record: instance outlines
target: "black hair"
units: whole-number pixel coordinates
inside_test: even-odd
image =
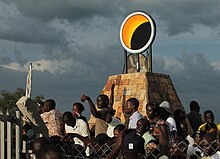
[[[159,109],[159,114],[160,118],[164,120],[165,122],[170,115],[171,114],[173,113],[169,113],[165,108],[161,107]]]
[[[95,140],[98,144],[100,146],[104,145],[105,143],[111,139],[106,133],[101,133],[97,135],[95,139]]]
[[[149,106],[153,109],[153,111],[159,115],[160,111],[160,108],[159,103],[155,102],[148,102],[146,105],[146,109],[148,105]]]
[[[139,102],[138,99],[134,98],[130,98],[126,101],[129,102],[131,102],[133,106],[134,106],[137,110],[139,106]]]
[[[190,110],[199,110],[200,108],[199,104],[195,101],[191,101],[189,105],[190,106]]]
[[[105,102],[109,103],[109,97],[108,96],[104,94],[100,94],[97,98],[99,97],[104,99],[104,101],[107,101]]]
[[[138,122],[142,122],[143,123],[145,128],[146,128],[146,131],[149,131],[150,129],[150,121],[146,118],[142,118],[137,121]]]
[[[63,119],[69,119],[67,120],[74,118],[71,112],[67,111],[63,113]]]
[[[85,109],[85,107],[83,106],[84,105],[78,102],[77,102],[73,104],[73,108],[75,105],[82,113]]]
[[[127,127],[123,124],[119,124],[115,126],[114,131],[116,130],[120,132],[126,128]]]
[[[213,112],[211,110],[207,110],[204,112],[204,116],[207,116],[205,115],[210,114],[214,116]]]
[[[27,133],[28,130],[33,129],[30,124],[25,124],[22,128],[23,131]]]
[[[186,116],[185,112],[183,110],[179,109],[178,109],[176,110],[175,110],[173,114],[175,122],[180,122],[181,120],[185,120]]]
[[[47,99],[45,102],[45,103],[49,103],[49,105],[51,109],[55,109],[56,105],[56,104],[55,100],[51,99]]]

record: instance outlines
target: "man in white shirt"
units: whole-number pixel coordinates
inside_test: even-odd
[[[128,128],[131,129],[136,129],[136,128],[137,124],[136,126],[138,120],[144,117],[139,113],[138,109],[139,105],[139,101],[135,98],[131,98],[126,101],[125,111],[127,114],[131,114],[130,118],[129,119]]]
[[[81,119],[74,118],[71,112],[66,112],[63,114],[63,118],[65,125],[65,134],[71,134],[73,133],[78,134],[83,137],[89,137],[90,135],[88,126],[86,122]],[[75,137],[73,139],[76,145],[77,144],[78,144],[84,147],[84,148],[86,147],[84,143],[79,139]]]

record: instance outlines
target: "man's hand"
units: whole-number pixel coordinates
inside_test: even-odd
[[[81,101],[84,102],[86,101],[84,100],[89,100],[90,98],[90,97],[83,94],[81,94]]]

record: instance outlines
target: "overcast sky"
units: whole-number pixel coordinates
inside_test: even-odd
[[[92,97],[94,100],[103,88],[108,76],[122,73],[123,63],[123,49],[119,40],[119,32],[120,26],[125,17],[130,13],[137,10],[143,10],[152,16],[156,23],[157,29],[157,34],[153,46],[153,72],[168,74],[171,78],[184,107],[188,112],[188,105],[191,100],[197,100],[200,104],[202,113],[207,109],[213,110],[218,121],[220,122],[220,97],[220,0],[214,0],[210,1],[204,0],[186,0],[182,1],[170,0],[163,1],[159,0],[134,0],[130,1],[108,0],[67,0],[63,1],[59,0],[18,0],[0,0],[0,89],[3,90],[13,91],[17,88],[25,88],[27,67],[30,60],[33,64],[32,94],[33,96],[41,94],[48,98],[54,98],[57,103],[57,108],[62,111],[72,110],[72,103],[79,101],[81,92]],[[90,112],[87,109],[86,114]]]

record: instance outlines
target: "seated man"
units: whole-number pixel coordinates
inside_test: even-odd
[[[75,118],[76,118],[84,120],[87,124],[88,122],[87,120],[86,117],[82,116],[82,113],[85,109],[85,107],[80,103],[77,102],[73,104],[73,106],[72,113]]]
[[[64,141],[66,137],[67,138],[72,134],[79,134],[80,136],[89,138],[90,134],[89,133],[89,129],[86,122],[81,119],[74,118],[71,112],[65,112],[63,115],[63,120],[65,124],[65,135],[63,139]],[[83,141],[82,141],[78,138],[74,137],[73,139],[76,145],[77,144],[83,146],[84,148],[86,147]]]

